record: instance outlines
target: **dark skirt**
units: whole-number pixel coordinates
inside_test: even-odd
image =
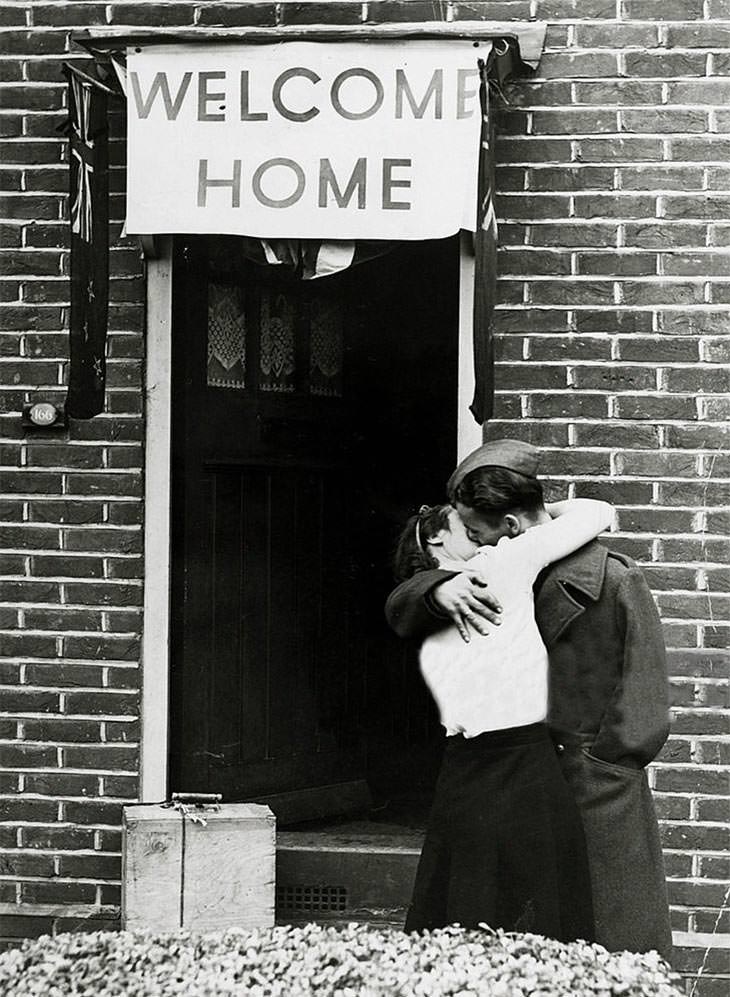
[[[578,808],[565,781],[547,727],[541,723],[483,734],[469,739],[459,736],[448,737],[405,930],[413,932],[457,923],[466,928],[483,924],[493,928],[540,934],[564,941],[593,940],[594,931],[590,881],[583,830]]]

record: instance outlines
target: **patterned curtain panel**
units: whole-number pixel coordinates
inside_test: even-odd
[[[482,119],[478,173],[478,199],[477,230],[475,234],[475,283],[473,309],[473,338],[475,389],[474,396],[470,409],[476,421],[480,424],[492,417],[494,405],[494,368],[493,317],[496,295],[497,258],[497,223],[494,202],[495,184],[494,161],[495,129],[494,115],[490,100],[489,76],[492,68],[491,62],[479,60],[480,82],[480,100]]]
[[[215,387],[246,388],[246,327],[243,289],[234,284],[208,282],[207,385]]]
[[[67,64],[64,68],[68,81],[69,120],[66,129],[69,141],[71,249],[70,258],[71,299],[70,304],[70,368],[66,407],[69,415],[81,419],[90,418],[103,410],[106,371],[105,356],[108,313],[108,187],[107,100],[110,90],[87,73]]]

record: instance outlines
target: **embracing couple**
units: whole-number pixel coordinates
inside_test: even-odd
[[[399,585],[387,600],[386,615],[398,635],[421,639],[420,668],[439,710],[447,742],[405,929],[422,930],[455,923],[537,933],[567,941],[579,938],[598,942],[610,950],[657,951],[670,958],[671,937],[660,839],[645,767],[659,752],[668,735],[668,691],[661,625],[650,590],[638,566],[595,541],[611,525],[613,510],[608,504],[584,498],[545,505],[537,474],[539,451],[522,441],[506,439],[486,443],[461,462],[447,484],[449,504],[423,508],[406,524],[395,555]]]

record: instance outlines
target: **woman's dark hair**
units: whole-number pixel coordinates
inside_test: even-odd
[[[448,504],[430,506],[422,506],[418,513],[409,518],[398,540],[393,560],[393,569],[397,582],[403,581],[420,571],[438,567],[438,562],[428,550],[427,540],[434,537],[441,529],[448,528],[448,519],[452,506]]]
[[[536,513],[544,507],[544,499],[542,486],[539,480],[504,468],[493,466],[486,466],[475,469],[467,474],[455,490],[453,500],[478,511],[490,525],[496,525],[505,514],[518,510],[528,513]]]

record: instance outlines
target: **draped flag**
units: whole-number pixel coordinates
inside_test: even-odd
[[[475,256],[475,277],[473,311],[473,344],[475,387],[474,396],[470,409],[476,421],[481,424],[492,417],[494,404],[494,364],[493,317],[496,295],[497,251],[497,222],[494,202],[495,184],[494,164],[495,124],[491,106],[489,85],[490,61],[479,60],[479,93],[482,118],[478,167],[478,182],[477,227],[474,240]]]
[[[67,64],[69,119],[65,130],[69,139],[71,249],[70,254],[70,366],[66,409],[70,416],[82,419],[90,418],[103,410],[106,373],[105,352],[108,315],[108,188],[107,99],[109,88],[85,71]]]

